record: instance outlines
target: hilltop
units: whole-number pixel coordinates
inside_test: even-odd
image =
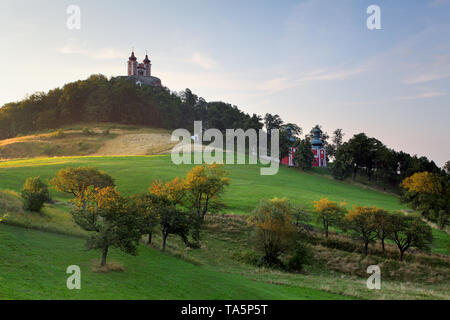
[[[221,130],[228,128],[257,129],[262,128],[261,118],[255,114],[251,116],[243,112],[236,106],[223,102],[208,102],[194,94],[188,89],[179,93],[171,91],[165,87],[138,86],[127,80],[119,77],[107,79],[104,75],[93,75],[87,79],[66,84],[61,88],[57,88],[46,93],[42,92],[36,93],[21,101],[5,104],[0,110],[0,139],[6,139],[29,133],[76,125],[80,123],[113,123],[167,129],[185,128],[192,129],[194,120],[200,120],[209,126]]]
[[[152,128],[142,126],[122,125],[116,124],[105,123],[101,124],[93,124],[68,126],[55,130],[49,130],[27,135],[23,135],[13,138],[0,140],[0,160],[13,159],[62,156],[111,155],[142,155],[159,154],[169,152],[175,144],[170,141],[170,131],[164,129]]]

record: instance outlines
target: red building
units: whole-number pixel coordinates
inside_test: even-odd
[[[327,165],[326,155],[326,151],[320,138],[320,131],[317,127],[314,131],[314,137],[311,142],[313,154],[314,154],[313,167],[326,167]],[[289,153],[289,155],[281,160],[281,163],[288,166],[294,166],[295,164],[293,160],[293,156],[296,150],[295,148],[291,147]]]

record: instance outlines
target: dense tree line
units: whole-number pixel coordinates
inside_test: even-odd
[[[370,181],[394,186],[398,186],[401,181],[417,172],[422,172],[443,173],[443,171],[432,161],[425,157],[412,156],[402,151],[398,152],[394,150],[387,148],[382,142],[375,138],[369,137],[363,133],[354,135],[349,141],[342,144],[336,151],[335,159],[332,167],[334,177],[341,180],[351,176],[354,180],[359,173],[366,177]]]
[[[160,87],[138,86],[124,77],[119,77],[108,79],[102,75],[92,75],[86,80],[69,83],[60,88],[44,92],[36,93],[21,101],[5,104],[0,110],[0,139],[9,138],[25,133],[56,128],[67,125],[85,122],[111,122],[124,124],[143,125],[170,129],[181,128],[192,129],[194,120],[202,120],[205,128],[216,128],[222,130],[229,128],[256,129],[262,128],[261,118],[255,114],[251,116],[241,111],[235,106],[222,102],[208,102],[194,94],[188,89],[181,93],[171,92],[167,87]]]

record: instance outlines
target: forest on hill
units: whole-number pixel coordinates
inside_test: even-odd
[[[5,139],[32,132],[57,128],[67,125],[89,122],[112,122],[122,124],[141,125],[169,129],[184,128],[192,130],[194,120],[202,120],[205,127],[216,128],[223,131],[227,128],[258,129],[262,128],[262,118],[255,114],[251,116],[243,112],[236,106],[223,102],[208,102],[194,94],[188,89],[180,93],[172,92],[166,87],[137,86],[132,82],[122,77],[118,77],[109,79],[102,75],[92,75],[88,79],[69,83],[60,88],[53,89],[48,92],[38,92],[20,101],[5,104],[0,110],[0,139]]]

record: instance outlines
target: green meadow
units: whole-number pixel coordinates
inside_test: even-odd
[[[405,205],[401,204],[396,196],[334,180],[329,175],[325,175],[320,172],[305,173],[295,169],[280,167],[278,174],[271,176],[260,176],[260,165],[225,165],[225,169],[229,172],[231,184],[224,194],[223,200],[227,207],[225,211],[240,214],[249,214],[261,199],[267,199],[275,197],[286,197],[308,209],[312,209],[313,201],[325,197],[335,201],[345,201],[350,209],[353,205],[376,206],[392,211],[407,209]],[[26,178],[32,176],[39,176],[44,179],[48,179],[54,176],[58,170],[67,167],[92,166],[105,171],[115,179],[119,190],[125,194],[131,194],[145,191],[154,180],[159,179],[165,181],[178,176],[182,178],[194,165],[175,165],[171,162],[170,155],[156,156],[93,157],[78,157],[46,158],[0,162],[0,189],[9,189],[19,192]],[[53,191],[52,195],[55,199],[68,200],[67,196]]]
[[[51,189],[51,196],[57,203],[45,205],[42,215],[26,212],[21,208],[20,191],[27,177],[39,176],[45,180],[52,178],[58,170],[67,167],[91,166],[103,170],[115,178],[119,191],[128,195],[145,191],[155,179],[165,180],[185,176],[193,165],[173,165],[168,155],[155,156],[66,157],[19,160],[0,162],[0,210],[9,215],[0,226],[0,299],[448,299],[448,285],[444,282],[424,283],[420,277],[430,271],[439,277],[448,262],[445,257],[435,261],[441,264],[431,269],[424,263],[411,256],[412,276],[406,283],[393,279],[383,281],[383,290],[375,291],[366,289],[365,277],[346,270],[353,268],[360,270],[365,263],[385,263],[385,259],[375,255],[366,261],[359,252],[347,252],[316,246],[318,261],[299,274],[255,267],[236,258],[236,254],[245,254],[252,250],[249,230],[242,216],[250,213],[262,198],[285,197],[310,210],[314,201],[324,197],[337,201],[345,201],[349,208],[354,205],[376,206],[390,210],[408,210],[396,196],[343,182],[336,181],[322,171],[302,172],[298,170],[281,167],[278,174],[273,176],[261,176],[259,165],[225,165],[231,182],[223,197],[223,201],[227,206],[224,213],[213,215],[202,233],[202,248],[194,250],[186,248],[177,237],[169,237],[168,250],[162,253],[159,248],[160,236],[156,233],[153,246],[140,245],[138,256],[131,256],[114,249],[110,251],[109,262],[120,267],[120,271],[101,273],[94,271],[100,257],[99,252],[85,250],[85,232],[73,224],[67,201],[70,197]],[[82,290],[68,290],[66,286],[66,267],[77,264],[82,269]],[[432,250],[436,253],[448,254],[449,237],[445,232],[434,229],[436,240]],[[332,271],[326,262],[334,260],[338,268]]]

